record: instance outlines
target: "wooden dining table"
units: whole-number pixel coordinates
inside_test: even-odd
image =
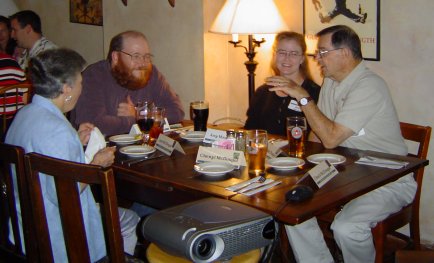
[[[312,199],[299,203],[288,203],[285,199],[285,193],[308,171],[316,165],[306,161],[305,165],[289,171],[278,171],[270,167],[266,169],[266,177],[280,181],[282,183],[263,192],[248,196],[227,190],[225,188],[256,176],[249,173],[246,168],[242,167],[220,177],[201,175],[193,169],[199,147],[203,143],[192,143],[184,140],[172,133],[173,138],[179,141],[186,154],[175,151],[171,155],[143,161],[129,166],[124,162],[128,157],[118,152],[113,166],[116,176],[117,195],[124,199],[141,203],[158,209],[162,209],[207,197],[216,197],[232,200],[261,210],[272,215],[280,222],[293,225],[298,224],[312,217],[341,206],[355,198],[395,180],[424,166],[428,165],[428,161],[411,157],[339,147],[332,149],[325,149],[320,143],[306,142],[306,156],[319,153],[330,153],[342,155],[346,158],[345,162],[335,166],[339,173],[322,187],[316,190]],[[354,162],[360,158],[367,155],[409,162],[408,165],[400,169],[391,169],[358,164]],[[281,149],[286,153],[287,145]]]

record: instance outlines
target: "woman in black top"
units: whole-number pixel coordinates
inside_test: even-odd
[[[287,81],[292,81],[305,88],[316,103],[318,99],[320,88],[316,83],[312,81],[307,67],[306,44],[303,35],[293,32],[281,32],[276,36],[273,48],[273,56],[271,66],[276,76],[268,78],[267,81],[274,81],[279,78],[283,78]],[[286,135],[286,118],[290,116],[304,116],[296,99],[291,97],[284,93],[279,91],[274,92],[268,90],[274,86],[264,84],[257,89],[250,103],[250,106],[247,112],[247,120],[245,125],[245,129],[264,129],[271,134]]]

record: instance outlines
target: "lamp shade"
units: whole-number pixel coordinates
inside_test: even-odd
[[[281,16],[279,11],[273,0],[227,0],[210,28],[210,32],[214,33],[229,34],[260,34],[277,33],[281,31],[288,30],[287,24],[286,24]]]

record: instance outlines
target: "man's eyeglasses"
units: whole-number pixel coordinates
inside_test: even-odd
[[[342,49],[344,48],[335,48],[337,49],[327,50],[316,50],[315,53],[315,57],[320,56],[318,57],[322,58],[330,52]]]
[[[276,55],[280,58],[287,58],[285,57],[293,58],[298,57],[303,55],[299,52],[295,51],[287,51],[285,50],[279,49],[275,51]]]
[[[118,51],[120,52],[129,56],[130,56],[132,61],[136,63],[143,61],[146,63],[150,63],[152,61],[153,55],[149,53],[144,55],[138,54],[137,53],[131,54],[127,52],[120,50]]]

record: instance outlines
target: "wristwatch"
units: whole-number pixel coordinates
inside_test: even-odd
[[[302,106],[304,106],[308,104],[312,99],[313,101],[313,98],[309,96],[310,97],[304,97],[299,100],[299,104]]]

